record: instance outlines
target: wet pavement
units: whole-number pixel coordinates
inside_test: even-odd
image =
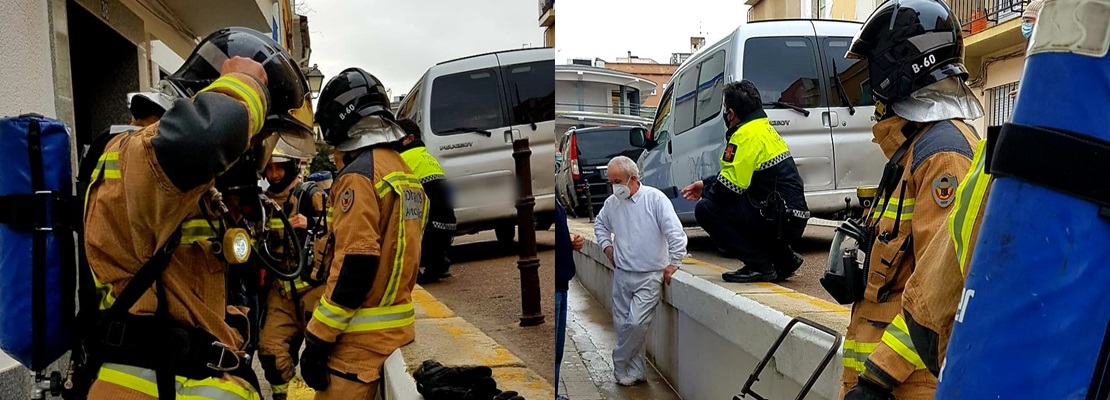
[[[617,384],[613,375],[612,352],[615,337],[609,312],[583,287],[575,280],[571,280],[568,300],[567,333],[563,362],[560,372],[559,393],[573,400],[613,400],[626,399],[649,400],[674,400],[680,398],[649,362],[647,381],[630,387],[624,387]]]
[[[802,238],[794,246],[794,250],[802,254],[804,261],[802,266],[793,277],[779,285],[820,299],[835,303],[831,296],[824,290],[819,281],[826,268],[834,229],[825,225],[831,224],[832,221],[815,220],[811,219]],[[705,231],[697,227],[684,229],[688,238],[687,250],[690,256],[698,260],[732,270],[738,269],[741,265],[739,260],[727,257],[722,254]],[[576,221],[589,224],[588,219],[582,218]]]

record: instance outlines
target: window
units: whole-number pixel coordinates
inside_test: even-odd
[[[853,38],[841,37],[822,38],[822,45],[821,50],[825,57],[825,71],[830,71],[830,76],[826,78],[828,91],[827,95],[829,106],[834,107],[848,107],[840,97],[837,78],[843,83],[844,93],[852,106],[870,106],[875,105],[870,91],[868,72],[868,64],[857,59],[848,59],[844,57]]]
[[[698,69],[696,65],[690,67],[672,80],[677,82],[675,86],[675,98],[673,114],[673,128],[674,133],[681,133],[693,127],[694,125],[695,100],[697,87]]]
[[[672,91],[669,87],[664,92],[659,101],[658,109],[655,114],[651,132],[657,143],[662,143],[669,139],[670,135],[672,134],[671,129],[672,116],[671,115],[672,103],[671,99]]]
[[[410,118],[419,123],[419,117],[417,113],[418,100],[420,96],[422,84],[424,77],[421,77],[410,91],[405,96],[400,105],[396,115],[398,119]]]
[[[748,39],[744,48],[744,78],[754,83],[759,90],[763,103],[778,101],[806,108],[814,108],[822,105],[815,51],[812,40],[806,37],[769,37]]]
[[[492,69],[482,69],[455,74],[436,77],[432,85],[430,112],[430,127],[437,134],[450,129],[463,127],[487,130],[507,126],[501,104],[501,93],[497,80],[497,72]],[[452,132],[444,135],[458,134],[467,132]]]
[[[1010,97],[1010,92],[1017,90],[1018,86],[1018,82],[1011,83],[988,89],[989,93],[989,105],[988,126],[999,126],[1010,121],[1012,116],[1013,109],[1015,102],[1015,98]]]
[[[724,82],[725,52],[719,51],[708,59],[701,63],[700,68],[696,112],[696,120],[698,125],[704,123],[718,115],[722,108],[722,93]]]
[[[536,62],[511,65],[503,67],[503,74],[506,80],[510,98],[512,125],[521,125],[550,120],[554,119],[555,90],[554,85],[554,60]]]
[[[689,67],[671,81],[678,82],[675,86],[676,98],[674,104],[674,132],[680,134],[711,119],[719,114],[721,107],[721,95],[723,87],[723,75],[726,55],[724,51],[719,51],[695,66]]]

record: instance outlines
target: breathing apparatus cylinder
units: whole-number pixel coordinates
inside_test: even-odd
[[[1106,261],[1110,259],[1110,221],[1105,216],[1106,206],[1048,186],[1054,183],[999,172],[999,160],[1020,144],[1007,141],[1009,127],[1005,127],[995,144],[996,148],[988,165],[995,176],[985,210],[940,378],[936,399],[1081,399],[1106,398],[1110,293],[1104,286],[1110,279]],[[1088,169],[1097,157],[1105,158],[1110,131],[1110,59],[1107,55],[1107,14],[1082,11],[1110,9],[1110,0],[1057,0],[1046,2],[1039,19],[1054,24],[1036,24],[1013,117],[1013,124],[1055,130],[1034,133],[1053,140],[1068,136],[1088,147],[1077,147],[1080,151],[1062,152],[1052,146],[1036,145],[1038,157],[1023,160],[1039,168],[1053,169],[1052,164],[1063,165],[1091,186],[1091,175],[1105,172]],[[1072,175],[1060,173],[1055,180],[1068,181]]]

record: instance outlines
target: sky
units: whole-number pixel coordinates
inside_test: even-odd
[[[297,0],[298,13],[307,15],[312,51],[310,62],[317,64],[327,80],[347,67],[360,67],[381,80],[397,97],[405,94],[429,67],[443,61],[488,52],[526,47],[540,47],[544,46],[543,31],[538,24],[538,1],[515,0]]]
[[[570,58],[599,58],[614,63],[617,57],[627,57],[627,52],[642,58],[652,58],[661,63],[668,63],[671,53],[690,53],[689,37],[694,36],[706,36],[706,44],[711,44],[729,33],[746,20],[748,6],[740,0],[559,0],[557,4],[556,39],[556,64],[566,64]]]

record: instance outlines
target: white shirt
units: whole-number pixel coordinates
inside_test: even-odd
[[[669,265],[680,266],[686,253],[687,237],[669,199],[658,189],[641,184],[636,193],[627,200],[622,200],[613,195],[606,199],[605,203],[594,224],[595,234],[602,250],[613,245],[615,267],[629,272],[652,272],[661,271]]]

